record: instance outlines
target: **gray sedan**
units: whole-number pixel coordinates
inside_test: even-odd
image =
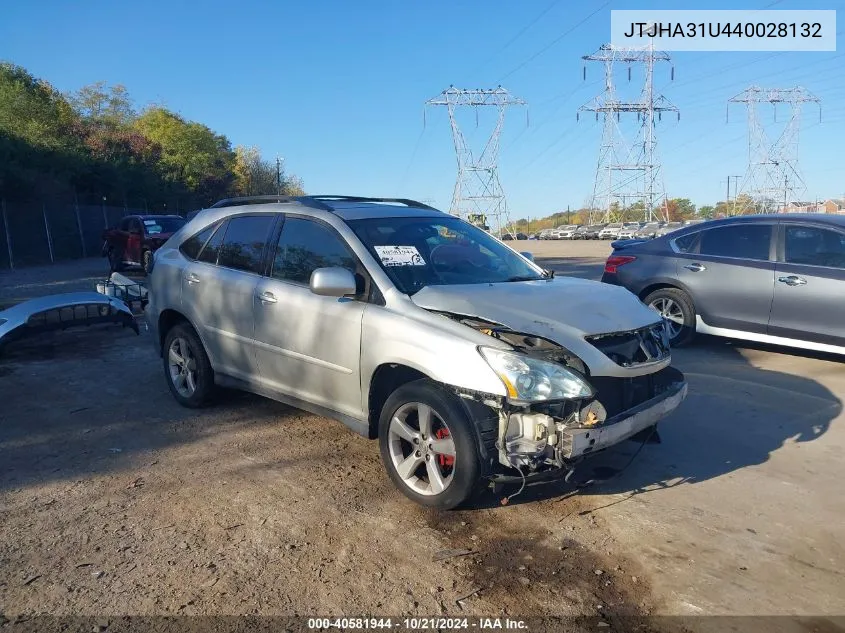
[[[625,287],[664,316],[669,326],[672,345],[681,345],[690,341],[696,333],[702,333],[840,354],[845,354],[845,305],[842,299],[845,288],[845,217],[832,215],[784,214],[737,217],[684,227],[650,241],[632,240],[613,243],[614,251],[607,261],[602,281]]]

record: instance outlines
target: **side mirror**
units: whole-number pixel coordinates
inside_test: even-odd
[[[309,287],[312,293],[323,296],[336,297],[342,297],[350,295],[355,295],[357,291],[357,285],[354,275],[350,270],[340,267],[327,267],[314,270],[311,275]]]
[[[521,252],[520,254],[524,257],[530,261],[534,262],[534,256],[532,253],[528,252]]]

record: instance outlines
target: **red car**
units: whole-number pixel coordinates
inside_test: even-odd
[[[103,232],[102,256],[108,257],[112,271],[119,271],[131,266],[138,266],[149,272],[152,266],[152,253],[163,244],[174,233],[186,224],[186,220],[179,215],[131,215],[123,218],[118,227],[109,229]]]

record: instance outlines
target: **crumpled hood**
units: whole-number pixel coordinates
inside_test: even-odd
[[[659,322],[660,318],[656,312],[642,304],[637,297],[622,287],[570,277],[559,277],[548,280],[488,284],[427,286],[412,296],[412,301],[421,308],[475,317],[499,323],[514,330],[548,338],[566,346],[572,337],[580,339],[589,335],[633,330]]]

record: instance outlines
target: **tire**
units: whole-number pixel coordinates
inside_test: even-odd
[[[669,320],[670,330],[670,344],[674,347],[681,347],[690,343],[695,338],[696,314],[693,302],[687,293],[677,288],[661,288],[645,296],[644,303],[660,313],[666,318],[673,316],[677,318]]]
[[[166,333],[163,351],[163,366],[166,380],[171,393],[180,405],[190,408],[200,408],[210,401],[215,386],[213,370],[203,345],[194,329],[186,323],[179,323]],[[187,366],[178,360],[187,361]]]
[[[153,255],[152,251],[148,250],[144,250],[142,254],[142,266],[145,273],[147,276],[151,273],[153,262]]]
[[[482,467],[478,434],[473,422],[456,396],[428,379],[421,379],[401,386],[389,396],[380,414],[379,427],[379,442],[382,459],[388,474],[396,487],[410,499],[421,505],[442,510],[452,509],[468,501],[480,490]],[[420,425],[420,410],[429,409],[429,425]]]

